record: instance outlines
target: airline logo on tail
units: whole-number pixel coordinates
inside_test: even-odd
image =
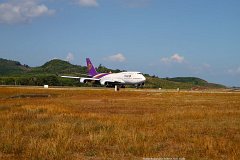
[[[88,71],[90,71],[92,67],[93,66],[89,63],[87,67],[88,67]]]

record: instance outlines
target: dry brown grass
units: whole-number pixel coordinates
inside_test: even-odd
[[[159,158],[170,157],[184,157],[188,159],[239,159],[240,155],[240,93],[185,93],[133,92],[123,90],[117,93],[110,90],[100,90],[36,89],[12,88],[0,88],[0,159],[38,159],[42,160],[49,159],[141,159],[145,157]],[[51,95],[49,96],[31,96],[30,95],[40,95]]]

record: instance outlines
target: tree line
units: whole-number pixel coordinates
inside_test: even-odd
[[[83,84],[79,83],[79,80],[62,78],[56,75],[39,75],[35,76],[27,76],[9,77],[0,77],[0,85],[21,85],[38,86],[48,85],[53,86],[86,86],[86,84]]]

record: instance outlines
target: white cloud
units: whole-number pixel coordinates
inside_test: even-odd
[[[66,60],[70,62],[71,61],[75,58],[74,57],[73,53],[69,52],[67,55]]]
[[[177,54],[174,54],[170,57],[165,57],[161,58],[161,61],[164,63],[168,63],[175,62],[180,63],[184,62],[185,58],[184,57],[179,55],[180,54],[175,53]]]
[[[235,69],[229,69],[227,72],[232,75],[240,75],[240,67],[239,67]]]
[[[184,61],[184,57],[177,54],[173,54],[175,55],[171,56],[170,60],[171,58],[171,60],[176,62],[181,63]]]
[[[125,56],[121,53],[117,53],[117,54],[104,58],[105,60],[115,62],[122,62],[126,60]]]
[[[98,0],[77,0],[77,2],[80,6],[85,7],[97,7],[99,5],[97,1]]]
[[[4,23],[9,24],[17,23],[28,22],[35,18],[47,15],[51,15],[55,13],[55,10],[49,9],[46,5],[42,4],[38,4],[40,3],[36,0],[22,0],[16,1],[14,0],[10,1],[10,0],[4,3],[0,3],[0,23]]]

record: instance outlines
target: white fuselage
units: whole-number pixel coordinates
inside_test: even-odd
[[[111,73],[98,73],[95,68],[92,64],[89,58],[86,58],[87,66],[88,73],[89,77],[84,77],[66,76],[62,76],[60,77],[67,78],[79,79],[80,83],[96,82],[101,84],[102,85],[110,86],[110,87],[115,85],[116,86],[121,85],[119,86],[123,87],[126,85],[134,85],[137,87],[142,87],[144,84],[146,80],[142,73],[138,72],[129,72]]]
[[[137,84],[142,85],[143,85],[146,80],[146,78],[141,74],[143,73],[137,72],[122,72],[118,73],[112,73],[104,76],[100,78],[99,77],[101,85],[108,85],[106,84],[111,83],[118,82],[119,84],[126,85],[136,85],[134,84],[139,85]]]

